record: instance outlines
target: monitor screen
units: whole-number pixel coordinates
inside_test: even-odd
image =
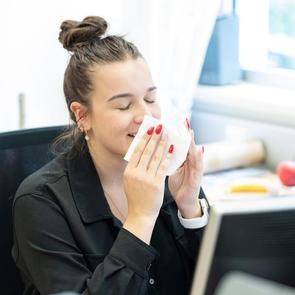
[[[260,199],[242,200],[236,201],[225,201],[218,203],[211,207],[209,223],[206,228],[202,242],[197,265],[192,286],[191,295],[209,295],[213,294],[219,282],[225,274],[237,270],[286,285],[295,287],[295,196],[283,197],[272,197]]]

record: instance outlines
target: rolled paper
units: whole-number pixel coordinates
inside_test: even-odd
[[[205,144],[205,152],[203,157],[204,169],[204,173],[216,172],[222,170],[241,167],[245,167],[260,163],[265,160],[265,149],[262,141],[258,140],[247,140],[243,141],[224,141]]]

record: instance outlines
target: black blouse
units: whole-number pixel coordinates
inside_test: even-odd
[[[177,207],[169,192],[166,178],[166,184],[164,201],[154,228],[151,240],[151,245],[146,244],[124,228],[121,223],[112,213],[103,192],[102,186],[91,158],[88,152],[78,155],[70,154],[59,156],[42,168],[27,178],[20,186],[15,197],[13,209],[14,231],[14,245],[12,251],[13,257],[20,271],[25,284],[25,294],[50,294],[65,291],[73,291],[85,294],[119,295],[124,294],[189,294],[190,287],[196,259],[202,234],[202,229],[191,230],[183,228],[177,216]],[[200,198],[205,197],[201,190]]]

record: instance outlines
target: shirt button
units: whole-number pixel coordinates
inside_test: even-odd
[[[153,285],[154,285],[155,281],[153,278],[150,278],[149,281],[150,284]]]

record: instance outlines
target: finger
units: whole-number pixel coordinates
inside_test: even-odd
[[[203,169],[203,156],[202,145],[201,147],[197,147],[196,144],[194,148],[190,153],[188,157],[188,161],[189,167],[193,168],[199,171],[199,170]]]
[[[190,132],[192,139],[189,149],[187,159],[190,167],[197,168],[199,169],[200,167],[202,170],[203,160],[203,146],[199,147],[195,144],[194,137],[194,132],[192,129]]]
[[[193,135],[193,131],[190,131],[191,139],[190,145],[189,148],[189,153],[190,153],[194,150],[195,146],[195,143]]]
[[[192,143],[192,148],[191,148],[193,153],[197,155],[195,156],[200,159],[201,161],[204,153],[204,148],[203,144],[202,146],[197,146],[196,143],[195,139],[194,130],[191,129]]]
[[[187,158],[194,156],[194,155],[196,151],[196,145],[194,139],[194,132],[191,128],[191,130],[189,130],[191,138],[191,140],[187,156]]]
[[[188,118],[186,118],[185,121],[185,125],[188,130],[190,130],[190,123]]]
[[[195,158],[194,163],[193,163],[195,167],[196,167],[198,171],[203,170],[203,152],[202,147],[197,147],[196,150],[196,154]]]
[[[162,134],[163,128],[162,124],[159,124],[156,128],[153,134],[148,143],[147,143],[141,156],[138,163],[138,167],[141,167],[146,170],[148,167],[148,165],[152,158]]]
[[[131,156],[128,165],[133,168],[137,167],[141,157],[144,151],[146,146],[150,140],[154,131],[154,127],[150,127],[145,133],[142,137]]]
[[[196,144],[195,139],[195,134],[193,129],[191,129],[189,130],[191,137],[193,145],[194,144]]]
[[[198,153],[199,154],[203,157],[204,151],[204,145],[202,145],[198,147],[196,144],[194,132],[195,131],[191,129],[192,134],[191,132],[193,142],[194,144],[195,149]]]
[[[174,151],[174,146],[172,145],[171,144],[165,158],[164,159],[160,164],[156,172],[156,176],[159,177],[165,177],[167,174],[168,168],[171,161],[172,156]]]
[[[161,162],[166,155],[165,153],[168,139],[167,134],[165,137],[160,140],[152,157],[148,166],[148,171],[151,175],[155,175]]]

